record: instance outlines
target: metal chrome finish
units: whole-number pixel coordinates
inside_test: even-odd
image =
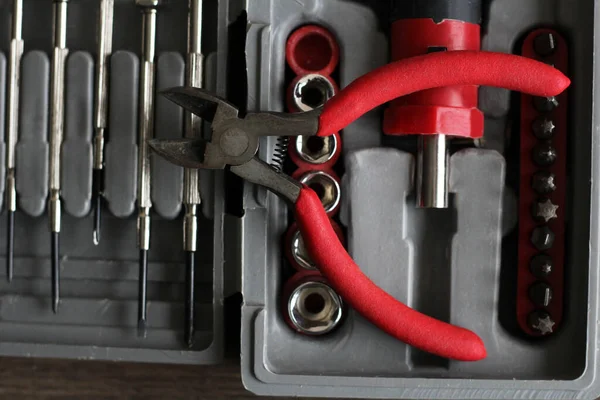
[[[552,272],[553,267],[553,263],[552,258],[548,255],[543,253],[535,256],[530,260],[530,265],[529,265],[531,273],[536,277],[542,279],[547,278]]]
[[[547,194],[552,192],[556,190],[555,177],[553,173],[545,171],[538,171],[533,174],[531,184],[533,189],[539,194]]]
[[[155,47],[156,25],[156,9],[146,7],[143,11],[143,40],[141,74],[140,91],[139,116],[138,153],[138,182],[137,199],[139,208],[148,208],[152,206],[151,199],[151,189],[150,162],[147,141],[153,137],[154,131],[154,97],[155,75]]]
[[[197,250],[197,205],[193,204],[185,204],[184,227],[184,250],[194,252]]]
[[[139,209],[138,219],[138,223],[137,227],[138,231],[138,239],[137,243],[140,250],[149,250],[150,246],[150,226],[151,222],[150,213],[150,208],[143,207]]]
[[[557,213],[559,206],[552,203],[552,201],[548,198],[541,200],[536,200],[532,206],[532,214],[533,218],[541,222],[548,222],[553,219],[558,218]]]
[[[49,157],[49,219],[51,235],[52,261],[52,281],[53,311],[57,313],[59,301],[60,257],[59,235],[61,228],[61,202],[60,198],[61,186],[61,150],[64,131],[65,71],[66,61],[69,51],[66,47],[67,23],[67,0],[54,0],[54,47],[52,65],[52,75],[50,93],[50,120]]]
[[[9,212],[15,212],[17,203],[16,198],[17,198],[16,193],[16,186],[15,173],[14,168],[8,171],[6,179],[6,207]]]
[[[292,90],[291,99],[293,105],[300,111],[310,111],[323,105],[328,100],[335,95],[335,89],[332,83],[325,77],[319,74],[308,74],[299,79]]]
[[[20,68],[24,45],[22,38],[23,0],[14,0],[13,4],[12,25],[12,39],[10,45],[10,50],[8,70],[8,83],[7,102],[8,106],[7,119],[7,133],[6,137],[7,149],[6,163],[7,171],[7,175],[15,166],[15,149],[18,138],[18,127],[20,75]]]
[[[8,70],[7,107],[6,148],[6,205],[8,213],[7,220],[7,278],[9,282],[12,280],[13,273],[14,247],[14,215],[16,208],[15,155],[15,151],[18,138],[20,79],[21,61],[24,49],[24,42],[22,38],[23,0],[14,0],[12,11],[12,36],[10,47]]]
[[[98,42],[95,89],[95,113],[94,122],[96,130],[96,134],[94,144],[94,169],[103,169],[103,163],[104,131],[107,126],[108,106],[109,66],[110,56],[112,52],[113,30],[114,0],[101,0],[98,19],[97,44]]]
[[[202,0],[189,0],[188,53],[187,85],[193,87],[201,87],[203,82],[203,56],[201,50],[202,24]],[[197,205],[201,204],[201,200],[199,184],[199,170],[187,167],[184,171],[184,176],[183,201],[186,211],[184,219],[184,249],[187,251],[196,251],[197,223],[197,216],[196,211]],[[201,118],[189,112],[186,112],[186,126],[185,137],[189,138],[193,138],[201,136],[202,124]]]
[[[551,119],[544,117],[538,117],[533,121],[532,126],[532,130],[535,137],[541,140],[546,140],[551,139],[554,135],[554,131],[556,127]]]
[[[537,111],[545,113],[550,112],[556,108],[560,104],[555,96],[550,97],[533,97],[533,103],[534,107]]]
[[[333,135],[324,137],[314,136],[298,136],[295,141],[295,150],[297,153],[303,160],[312,164],[322,164],[331,160],[338,150],[338,140],[336,135]]]
[[[445,135],[422,135],[418,138],[417,173],[417,206],[423,208],[448,208],[448,145],[448,140]]]
[[[556,52],[557,45],[556,36],[552,33],[548,32],[540,34],[534,38],[533,45],[535,51],[538,55],[545,56],[549,56]]]
[[[555,235],[548,226],[545,225],[534,228],[531,234],[531,242],[535,248],[541,251],[545,251],[551,249],[554,243]]]
[[[543,335],[547,335],[553,333],[555,323],[551,317],[548,313],[542,310],[536,310],[531,313],[528,317],[528,323],[531,329]]]
[[[321,200],[324,208],[327,213],[331,212],[337,208],[340,203],[341,195],[341,189],[337,180],[327,173],[323,171],[309,171],[301,176],[299,180],[301,183],[306,185],[315,191]]]
[[[109,73],[110,56],[112,52],[113,30],[114,0],[100,0],[100,4],[98,20],[97,45],[98,43],[95,89],[95,109],[94,122],[95,130],[93,160],[94,178],[93,192],[94,200],[94,219],[93,238],[94,244],[98,245],[100,238],[100,229],[102,202],[102,172],[104,161],[103,157],[104,151],[105,131],[107,127],[108,111],[108,103]]]
[[[60,172],[61,168],[60,159],[60,153],[62,144],[64,127],[64,112],[65,68],[66,60],[69,51],[66,47],[67,13],[67,1],[54,0],[54,48],[52,68],[52,73],[50,107],[51,116],[50,127],[50,144],[49,189],[60,191]]]
[[[297,263],[303,268],[307,270],[317,270],[316,266],[310,257],[305,247],[303,239],[299,230],[296,230],[292,236],[291,249],[292,256]]]
[[[140,250],[139,267],[138,314],[138,335],[142,337],[146,336],[147,316],[147,289],[148,251],[150,247],[150,226],[151,222],[150,213],[152,205],[151,198],[151,172],[148,141],[154,136],[154,106],[156,35],[158,1],[142,0],[136,0],[136,4],[142,8],[142,40],[139,105],[138,142],[138,166],[137,189],[138,220],[137,222],[138,246]]]
[[[201,201],[199,178],[199,173],[197,169],[185,168],[184,172],[183,203],[185,207],[183,245],[186,256],[186,283],[184,319],[184,341],[189,348],[193,347],[195,328],[195,313],[194,309],[195,299],[195,253],[197,249],[197,236],[198,224],[197,209]],[[187,85],[193,87],[201,87],[203,82],[203,64],[204,60],[201,49],[202,35],[202,0],[189,0],[188,41]],[[201,118],[189,112],[186,112],[185,138],[193,138],[201,136],[202,126]]]
[[[49,213],[50,231],[52,232],[59,233],[61,230],[61,207],[60,192],[57,190],[51,190],[49,202]]]
[[[548,142],[543,142],[536,144],[532,151],[532,157],[534,161],[538,166],[545,167],[552,165],[556,160],[558,156],[557,149],[552,146],[552,143]]]
[[[541,307],[548,307],[552,301],[553,293],[552,289],[547,283],[543,282],[535,282],[529,289],[529,295],[530,299],[536,306]]]
[[[288,312],[291,322],[298,331],[308,335],[322,335],[330,332],[339,325],[343,316],[343,302],[336,292],[328,285],[322,282],[310,281],[301,284],[291,294],[288,301]]]

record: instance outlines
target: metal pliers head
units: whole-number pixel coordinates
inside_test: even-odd
[[[296,114],[269,112],[249,113],[242,118],[239,117],[239,110],[229,102],[203,89],[188,87],[176,87],[162,92],[165,97],[211,124],[209,139],[150,140],[149,144],[157,153],[173,163],[188,168],[222,169],[228,166],[233,173],[249,181],[266,187],[293,203],[297,200],[302,185],[276,170],[256,156],[261,136],[309,136],[318,134],[319,119],[322,109],[318,108],[309,112]]]
[[[331,99],[320,109],[298,114],[271,113],[251,113],[239,119],[237,109],[225,101],[203,90],[188,87],[171,89],[163,94],[189,111],[212,123],[211,137],[206,140],[188,139],[150,142],[150,146],[159,154],[175,164],[190,168],[223,168],[228,165],[231,171],[249,181],[265,186],[284,197],[292,203],[299,228],[308,252],[321,272],[348,304],[376,326],[394,337],[420,349],[443,357],[465,361],[480,360],[486,356],[485,346],[480,338],[472,331],[427,316],[401,303],[381,289],[362,272],[340,243],[316,194],[288,176],[275,170],[256,156],[260,136],[285,136],[308,135],[327,136],[339,131],[368,111],[393,99],[419,91],[440,87],[459,85],[485,85],[505,88],[545,97],[558,95],[569,86],[570,80],[551,66],[529,59],[508,54],[468,51],[448,51],[415,57],[391,63],[357,79]]]

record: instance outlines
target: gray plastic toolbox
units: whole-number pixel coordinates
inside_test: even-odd
[[[485,342],[489,354],[485,360],[469,363],[434,358],[387,336],[352,311],[341,328],[321,340],[293,333],[280,315],[279,297],[282,285],[281,248],[277,241],[288,225],[286,205],[275,196],[248,186],[244,195],[245,214],[240,223],[243,239],[242,375],[245,387],[258,394],[315,396],[423,399],[592,399],[600,395],[598,376],[598,274],[597,155],[594,98],[594,44],[599,13],[595,1],[546,0],[540,1],[492,0],[486,4],[482,46],[486,50],[515,53],[523,36],[534,28],[549,26],[563,32],[568,39],[573,85],[569,90],[569,156],[568,223],[566,288],[568,295],[566,315],[559,333],[543,341],[526,340],[506,327],[500,314],[507,307],[501,293],[505,271],[515,265],[502,257],[502,237],[517,226],[516,193],[504,183],[508,166],[504,154],[510,144],[505,133],[514,122],[508,108],[517,106],[507,90],[481,88],[479,103],[486,116],[485,147],[460,150],[450,158],[452,207],[446,210],[415,209],[412,178],[414,157],[404,142],[382,137],[380,112],[369,113],[342,131],[344,156],[342,223],[346,226],[349,253],[372,280],[398,299],[430,315],[475,330]],[[300,1],[255,0],[247,3],[248,23],[246,44],[248,76],[248,106],[250,110],[285,110],[285,45],[287,37],[298,27],[312,22],[333,31],[340,45],[339,83],[342,88],[361,75],[388,62],[388,45],[384,30],[389,21],[376,15],[377,3],[337,0],[310,0]],[[263,148],[265,157],[275,142],[272,137]]]
[[[225,294],[242,291],[241,365],[243,382],[250,391],[262,395],[421,399],[592,399],[600,395],[598,352],[600,192],[596,183],[600,174],[595,77],[595,49],[600,11],[593,0],[490,0],[486,6],[483,49],[512,53],[525,33],[539,26],[551,26],[563,32],[569,43],[573,85],[569,90],[569,165],[566,316],[560,331],[547,340],[530,341],[512,333],[501,321],[503,271],[511,265],[502,256],[502,239],[517,223],[516,194],[505,184],[507,132],[512,123],[510,92],[482,87],[479,102],[486,116],[485,147],[460,150],[451,157],[453,206],[447,210],[421,210],[414,207],[412,175],[415,159],[404,143],[381,138],[381,110],[369,113],[343,131],[344,168],[341,219],[346,228],[348,251],[369,277],[396,298],[432,316],[473,329],[485,340],[488,359],[472,363],[443,360],[425,354],[389,337],[351,311],[341,328],[322,338],[303,337],[287,328],[280,312],[280,297],[285,273],[281,241],[289,222],[288,207],[282,200],[260,187],[244,184],[241,214],[225,213],[225,173],[202,173],[203,217],[200,224],[196,345],[187,351],[182,344],[184,279],[181,209],[181,170],[154,158],[152,247],[150,251],[148,337],[136,337],[137,267],[135,224],[136,137],[141,16],[132,0],[116,0],[114,52],[111,61],[110,121],[106,153],[105,193],[107,202],[101,245],[95,248],[91,236],[91,120],[97,0],[74,0],[69,3],[66,130],[63,151],[64,219],[62,255],[62,306],[55,316],[50,307],[50,241],[46,216],[49,59],[52,26],[51,1],[25,0],[23,71],[19,145],[17,151],[19,212],[17,216],[15,278],[11,285],[0,279],[0,355],[118,360],[172,363],[219,363],[223,353],[223,301]],[[387,18],[376,13],[378,1],[322,0],[204,0],[206,86],[222,96],[243,94],[248,110],[284,110],[286,73],[285,41],[295,28],[310,23],[325,26],[337,37],[341,50],[337,79],[342,88],[362,74],[388,62]],[[172,0],[158,12],[158,89],[184,82],[187,23],[187,0]],[[182,111],[160,98],[156,109],[156,137],[182,136]],[[0,57],[0,134],[3,138],[6,56]],[[239,53],[231,51],[235,21],[244,23]],[[10,26],[10,1],[0,3],[0,26]],[[270,162],[276,139],[266,138],[259,155]],[[244,88],[231,87],[232,71],[245,73]],[[0,191],[4,188],[4,150],[0,141]],[[1,49],[7,54],[9,29],[0,30]],[[241,56],[245,46],[245,67],[231,67]],[[5,224],[0,223],[0,244],[5,242]]]
[[[220,362],[223,352],[223,201],[222,174],[207,174],[202,178],[203,216],[199,224],[200,249],[197,273],[197,328],[195,346],[189,350],[183,345],[184,269],[182,247],[182,221],[180,217],[182,190],[182,170],[158,159],[153,160],[154,210],[148,280],[148,333],[145,339],[138,338],[135,331],[137,306],[136,189],[139,56],[141,49],[142,16],[132,0],[115,0],[114,52],[111,58],[109,136],[106,145],[105,195],[107,208],[103,217],[103,240],[95,247],[91,235],[92,119],[98,2],[94,0],[69,1],[67,43],[70,52],[66,68],[66,95],[65,133],[62,151],[63,166],[62,175],[64,208],[61,256],[61,309],[55,316],[50,306],[50,240],[46,213],[48,160],[48,96],[52,42],[52,1],[25,0],[23,30],[25,49],[23,58],[19,140],[16,152],[18,205],[15,241],[15,278],[11,284],[0,278],[0,354],[6,355],[201,364]],[[159,10],[157,40],[157,90],[184,84],[187,43],[187,1],[172,1]],[[218,39],[226,49],[227,2],[207,2],[205,9],[207,37],[206,81],[209,88],[224,95],[224,84],[217,85],[217,71],[225,61],[225,53],[215,54]],[[181,136],[183,131],[183,111],[164,99],[157,98],[155,119],[155,135],[160,138]],[[0,3],[0,26],[10,28],[12,0]],[[1,94],[5,93],[6,56],[0,58]],[[10,29],[1,29],[0,40],[5,55],[10,39]],[[5,223],[0,223],[0,243],[6,242]],[[1,178],[4,187],[4,151],[2,146]],[[0,122],[4,121],[4,100],[2,96],[0,111]],[[0,249],[3,269],[5,245]],[[4,126],[2,122],[0,129],[3,138]]]

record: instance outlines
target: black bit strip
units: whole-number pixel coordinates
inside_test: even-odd
[[[184,338],[185,343],[188,348],[192,348],[194,343],[195,323],[194,324],[195,314],[195,269],[195,252],[191,251],[186,251],[186,260],[185,305],[185,315]]]

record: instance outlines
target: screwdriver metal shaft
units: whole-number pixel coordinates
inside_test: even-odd
[[[10,46],[10,50],[8,72],[8,97],[7,128],[6,143],[7,147],[6,154],[6,196],[7,218],[7,280],[12,282],[14,266],[14,224],[16,205],[15,150],[18,138],[18,129],[21,61],[24,48],[24,42],[22,38],[23,0],[14,0],[12,14],[12,38]]]
[[[59,253],[60,255],[59,238],[61,227],[61,149],[63,138],[64,120],[65,70],[66,60],[69,52],[66,46],[67,24],[67,6],[68,0],[54,0],[54,46],[52,64],[52,73],[50,103],[50,131],[49,146],[50,150],[49,165],[49,217],[51,237],[52,269],[52,281],[53,311],[57,313],[60,299],[59,290],[60,270]]]
[[[184,231],[184,250],[186,254],[186,277],[184,341],[188,347],[193,347],[195,326],[194,320],[195,314],[194,306],[195,302],[195,256],[197,249],[198,207],[201,203],[201,197],[199,187],[199,178],[198,169],[184,169],[184,188],[183,199],[185,210],[184,223],[183,227]],[[202,87],[203,81],[203,57],[201,48],[202,30],[202,0],[190,0],[189,4],[187,82],[188,86],[197,87]],[[202,122],[200,118],[191,113],[186,113],[186,137],[193,137],[201,135]]]
[[[102,183],[103,177],[104,151],[105,131],[107,127],[109,74],[110,56],[112,52],[113,30],[114,0],[101,0],[99,9],[98,32],[97,42],[98,46],[95,87],[95,109],[94,122],[95,128],[93,172],[93,204],[94,214],[93,241],[96,246],[100,240],[103,187]]]
[[[137,187],[138,221],[137,227],[138,235],[138,246],[140,250],[139,268],[138,319],[138,335],[145,338],[147,323],[147,310],[146,306],[148,261],[148,251],[150,247],[150,213],[152,205],[151,198],[151,172],[149,154],[148,140],[154,137],[154,105],[155,73],[155,54],[157,11],[158,1],[144,0],[136,0],[136,4],[142,8],[143,17],[142,36],[142,54],[138,134],[138,170]]]

